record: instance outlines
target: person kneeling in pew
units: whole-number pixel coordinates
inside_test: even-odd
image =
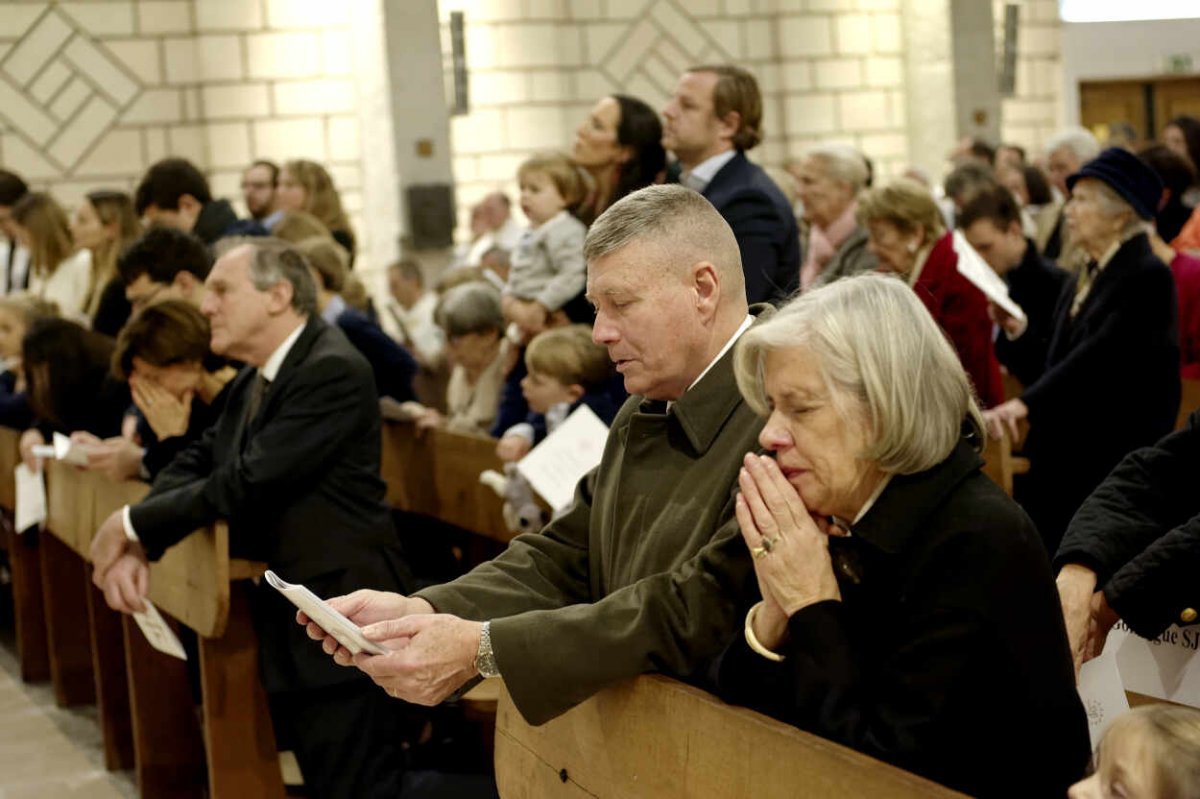
[[[410,580],[385,503],[380,471],[380,419],[371,367],[342,335],[318,318],[314,284],[305,258],[284,242],[261,238],[233,243],[208,274],[201,310],[211,321],[211,351],[249,364],[229,387],[227,404],[216,423],[160,472],[148,497],[111,515],[99,528],[91,548],[95,582],[112,608],[129,613],[143,609],[149,578],[147,563],[196,529],[228,519],[232,556],[264,561],[283,576],[326,596],[364,586],[403,591]],[[259,639],[260,667],[278,739],[295,751],[308,794],[315,797],[395,797],[400,795],[403,768],[401,707],[389,701],[365,678],[332,665],[291,622],[292,605],[264,581],[253,589],[251,604]]]
[[[1076,667],[1102,653],[1109,632],[1120,619],[1136,634],[1152,641],[1173,624],[1190,625],[1200,623],[1200,496],[1195,483],[1200,463],[1200,410],[1190,415],[1184,428],[1126,456],[1075,513],[1053,563],[1058,569],[1057,583]]]
[[[921,302],[901,281],[886,276],[862,274],[802,295],[743,338],[734,356],[738,384],[749,405],[768,418],[759,441],[773,456],[746,455],[735,512],[755,568],[762,597],[715,668],[722,696],[975,796],[1059,797],[1082,775],[1090,754],[1087,722],[1075,685],[1052,576],[1037,531],[1023,511],[980,471],[984,423],[958,356]]]
[[[477,675],[502,678],[519,712],[531,723],[542,724],[612,683],[649,671],[697,680],[728,639],[753,588],[750,560],[739,540],[732,499],[742,455],[753,448],[761,424],[738,395],[732,371],[732,346],[768,307],[747,308],[740,253],[730,227],[702,196],[680,185],[647,187],[616,202],[595,222],[586,239],[587,297],[597,307],[592,339],[606,346],[631,395],[613,421],[600,465],[579,482],[573,505],[540,532],[518,536],[501,555],[455,580],[410,596],[365,590],[332,600],[332,605],[364,629],[364,635],[394,650],[384,655],[352,655],[301,614],[298,618],[339,664],[355,665],[394,696],[422,704],[437,704]]]

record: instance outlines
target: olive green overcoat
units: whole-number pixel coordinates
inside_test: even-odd
[[[757,597],[753,570],[733,512],[737,477],[744,454],[758,448],[757,437],[763,424],[740,397],[733,374],[731,349],[666,412],[665,404],[631,396],[614,419],[600,465],[579,482],[573,506],[538,533],[518,536],[503,554],[453,581],[418,593],[438,610],[474,620],[491,620],[491,640],[500,672],[517,708],[530,723],[543,724],[613,682],[651,671],[687,679],[696,677],[734,636],[746,608]],[[761,320],[771,311],[753,307]]]

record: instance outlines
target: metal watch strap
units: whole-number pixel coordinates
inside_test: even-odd
[[[493,652],[490,634],[490,621],[483,623],[480,632],[480,641],[474,664],[480,675],[485,678],[499,677],[498,666]]]

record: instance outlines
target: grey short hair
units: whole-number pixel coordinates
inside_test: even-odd
[[[866,185],[869,175],[869,171],[864,157],[860,151],[848,144],[831,143],[818,145],[805,150],[802,157],[806,159],[813,159],[822,162],[828,174],[833,180],[849,185],[855,194],[859,193]]]
[[[250,280],[258,291],[266,291],[281,282],[289,283],[293,290],[291,305],[299,314],[307,316],[317,313],[317,295],[315,283],[311,273],[309,261],[293,244],[278,238],[246,236],[224,238],[216,243],[215,253],[219,259],[235,249],[245,246],[252,250],[249,273]]]
[[[435,313],[435,318],[446,334],[447,338],[454,338],[473,333],[483,333],[494,330],[499,334],[503,332],[504,326],[499,293],[491,284],[479,279],[453,287],[442,296]]]
[[[869,444],[859,456],[889,474],[910,474],[929,469],[949,456],[962,436],[964,421],[972,428],[978,448],[983,445],[983,420],[969,380],[952,345],[911,288],[893,275],[861,274],[806,292],[781,308],[773,317],[747,331],[736,346],[734,367],[739,388],[751,408],[764,417],[770,414],[763,373],[766,355],[772,351],[799,347],[815,355],[836,409],[846,418],[857,418],[867,427]]]
[[[710,202],[697,192],[678,184],[650,186],[627,195],[602,213],[589,230],[584,243],[584,258],[589,263],[612,253],[636,241],[654,241],[675,256],[674,263],[664,264],[664,268],[692,264],[701,260],[713,262],[728,296],[746,297],[740,250],[731,228]]]
[[[1081,164],[1091,160],[1098,156],[1101,150],[1101,145],[1095,136],[1088,130],[1082,127],[1074,127],[1065,129],[1049,139],[1046,145],[1045,151],[1048,155],[1065,148],[1069,150],[1074,154]]]

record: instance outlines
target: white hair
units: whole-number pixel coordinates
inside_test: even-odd
[[[1061,131],[1051,138],[1046,145],[1045,151],[1048,155],[1065,148],[1071,151],[1082,165],[1098,156],[1101,150],[1101,145],[1095,136],[1088,130],[1082,127],[1071,127]]]
[[[865,158],[859,150],[848,144],[827,143],[814,146],[804,151],[803,158],[820,160],[824,165],[830,177],[839,182],[848,184],[856,195],[866,186],[869,172]]]
[[[736,346],[734,367],[739,388],[751,408],[764,417],[771,413],[762,374],[768,352],[799,347],[815,356],[835,406],[844,418],[857,418],[867,427],[869,444],[859,456],[889,474],[910,474],[929,469],[949,456],[963,435],[964,422],[973,430],[976,447],[984,443],[982,416],[957,353],[914,292],[895,275],[861,274],[801,294],[764,322],[747,331]]]

